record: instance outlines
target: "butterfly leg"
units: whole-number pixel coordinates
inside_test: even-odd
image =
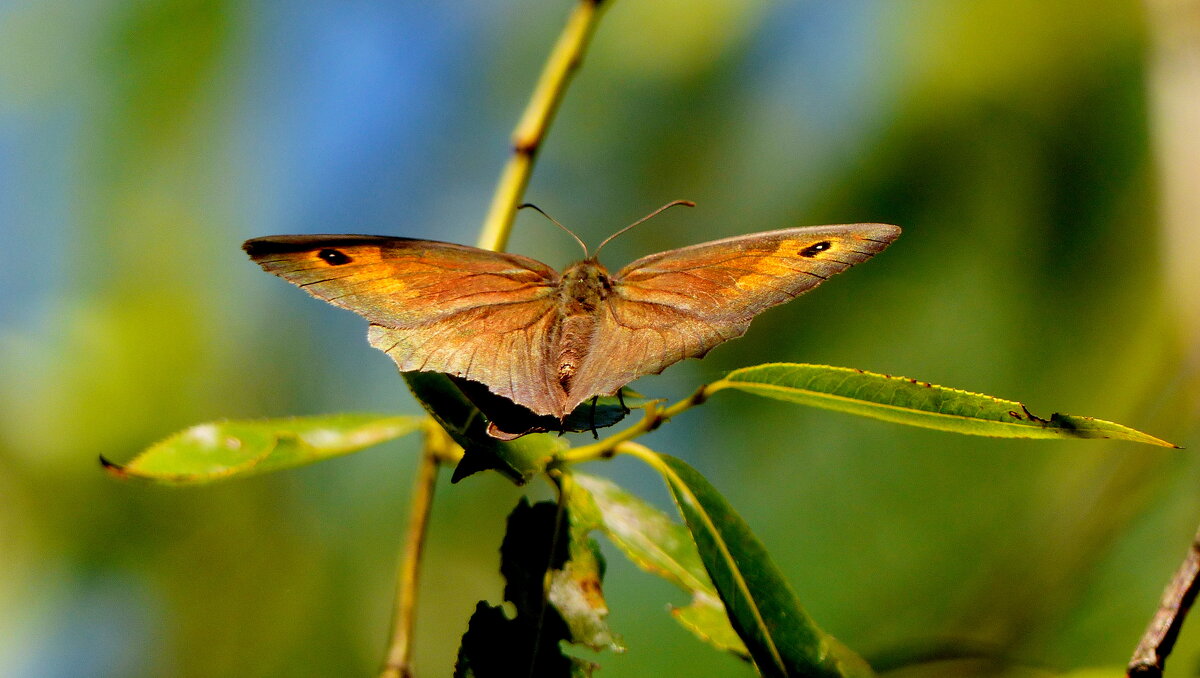
[[[598,439],[598,433],[595,424],[595,418],[598,396],[594,396],[591,401],[590,414],[591,431],[594,439]]]
[[[631,411],[629,407],[625,403],[623,399],[623,388],[618,388],[617,393],[618,400],[624,414],[628,415]]]

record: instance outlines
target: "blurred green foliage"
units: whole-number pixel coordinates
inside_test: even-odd
[[[324,464],[212,488],[174,489],[115,482],[99,471],[98,454],[123,462],[151,442],[199,421],[365,410],[419,412],[386,357],[366,346],[363,323],[260,274],[237,247],[245,237],[288,232],[369,232],[472,242],[518,113],[568,8],[530,0],[420,8],[418,3],[236,3],[225,0],[47,0],[0,5],[0,223],[7,248],[0,316],[0,668],[4,676],[344,676],[373,674],[381,660],[416,443],[406,440]],[[757,320],[747,337],[635,386],[649,397],[677,396],[736,366],[775,360],[849,365],[1022,400],[1033,410],[1091,413],[1188,446],[1197,439],[1199,290],[1171,287],[1166,274],[1200,259],[1193,246],[1165,236],[1160,154],[1175,147],[1155,123],[1157,24],[1139,1],[761,3],[613,2],[541,157],[527,196],[593,243],[668,199],[691,198],[701,207],[662,216],[605,249],[608,263],[715,237],[802,224],[878,221],[902,225],[906,234],[880,258]],[[1116,442],[979,440],[733,396],[689,412],[644,442],[685,459],[712,480],[759,535],[819,625],[877,663],[940,646],[983,648],[1052,672],[1123,665],[1197,524],[1199,467],[1193,454]],[[495,473],[439,489],[422,592],[416,663],[422,675],[445,675],[477,599],[501,600],[496,548],[518,491]],[[680,593],[613,557],[606,581],[612,623],[630,652],[604,658],[604,675],[749,675],[738,661],[699,645],[663,611]],[[574,244],[522,214],[511,248],[557,265],[577,256]],[[588,467],[664,503],[660,481],[632,462]],[[1172,666],[1186,675],[1200,660],[1200,633],[1186,627]]]

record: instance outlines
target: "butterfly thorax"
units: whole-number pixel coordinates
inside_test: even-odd
[[[605,268],[595,260],[590,259],[574,264],[565,270],[559,284],[558,324],[557,339],[555,343],[556,374],[559,384],[565,393],[569,393],[572,378],[583,360],[592,341],[603,300],[609,295],[611,288],[610,276]]]

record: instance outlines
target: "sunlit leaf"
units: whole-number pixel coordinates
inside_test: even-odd
[[[748,656],[747,650],[733,630],[687,529],[659,510],[605,479],[580,473],[572,473],[577,486],[576,497],[586,492],[596,512],[598,525],[615,545],[638,567],[672,582],[692,596],[692,604],[672,611],[676,620],[706,642],[718,648],[744,657]]]
[[[251,421],[227,421],[196,425],[153,445],[124,466],[102,459],[106,469],[116,476],[138,478],[173,484],[200,484],[304,465],[353,452],[411,433],[420,427],[421,417],[362,414],[339,414],[334,415]]]
[[[639,568],[666,578],[687,591],[700,591],[715,592],[688,532],[684,526],[670,519],[666,514],[605,479],[577,472],[573,474],[578,485],[587,490],[598,510],[601,525],[610,538]]]
[[[608,627],[606,619],[609,612],[602,590],[602,582],[606,564],[595,540],[589,534],[600,527],[600,518],[587,492],[572,484],[573,475],[564,479],[565,517],[567,521],[568,557],[562,567],[551,571],[549,599],[571,629],[572,641],[595,650],[608,649],[622,652],[624,648]]]
[[[731,388],[781,400],[860,415],[908,425],[982,436],[1018,438],[1112,438],[1168,447],[1175,445],[1134,429],[1105,420],[1055,413],[1046,419],[1034,415],[1022,403],[935,385],[913,379],[873,373],[849,368],[805,364],[773,363],[734,370],[710,387],[710,391]]]
[[[697,592],[689,605],[672,609],[671,613],[679,623],[705,642],[720,650],[732,653],[744,659],[749,659],[749,653],[745,645],[731,626],[724,605],[713,595]]]
[[[801,607],[795,594],[756,536],[727,502],[703,476],[679,459],[665,454],[647,458],[664,476],[671,494],[696,542],[701,558],[729,614],[729,619],[762,675],[776,677],[811,676],[844,677],[874,675],[864,661],[820,629]]]

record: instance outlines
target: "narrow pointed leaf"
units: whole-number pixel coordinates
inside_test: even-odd
[[[819,628],[801,607],[795,594],[758,539],[728,503],[703,476],[679,459],[666,455],[657,455],[655,465],[664,476],[671,494],[696,542],[701,558],[737,632],[762,675],[772,677],[860,677],[874,675],[864,661]]]
[[[732,628],[693,541],[686,528],[660,511],[608,480],[576,472],[571,475],[577,483],[572,495],[578,504],[582,504],[585,493],[593,508],[599,529],[638,567],[677,585],[692,597],[692,603],[686,607],[673,609],[672,614],[677,621],[705,642],[721,650],[730,652],[747,659],[749,653]]]
[[[705,642],[720,650],[732,653],[743,659],[751,659],[745,645],[730,624],[725,607],[716,596],[697,592],[690,604],[684,607],[673,608],[671,612],[676,621]]]
[[[737,369],[710,386],[710,392],[730,388],[781,400],[916,426],[973,435],[1015,438],[1110,438],[1168,447],[1177,447],[1171,443],[1123,425],[1099,419],[1055,413],[1046,419],[1034,415],[1020,402],[935,385],[917,380],[838,367],[805,364],[775,363]]]
[[[573,475],[578,485],[589,493],[599,513],[598,519],[611,540],[641,569],[665,578],[688,592],[699,591],[716,594],[690,535],[685,527],[671,519],[666,514],[605,479],[576,472]]]
[[[201,484],[299,466],[350,453],[405,435],[419,429],[421,418],[412,416],[390,416],[366,414],[339,414],[334,415],[251,421],[227,421],[196,425],[153,445],[124,466],[101,459],[107,470],[115,476],[137,478],[172,484]]]

